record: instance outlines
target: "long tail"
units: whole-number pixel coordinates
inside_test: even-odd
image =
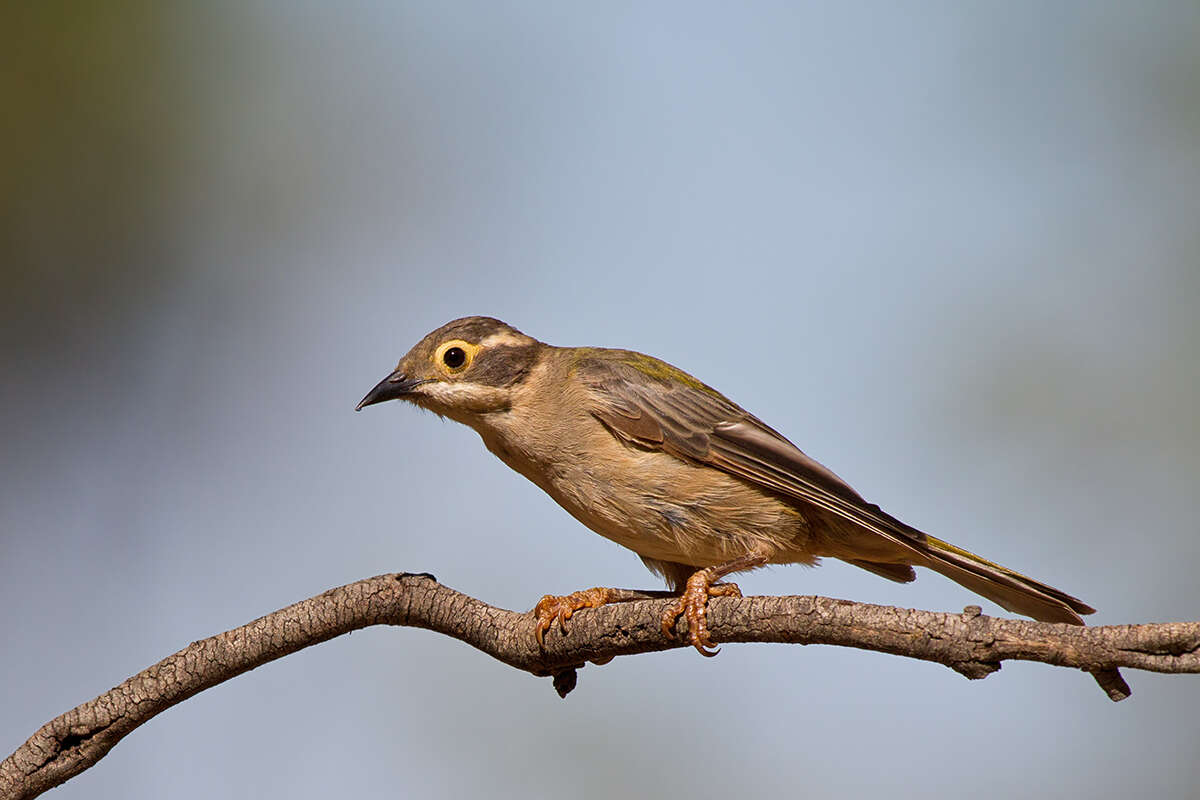
[[[1070,595],[931,536],[926,537],[928,562],[926,566],[967,588],[995,602],[1007,610],[1043,621],[1084,625],[1080,615],[1094,613],[1094,609]]]

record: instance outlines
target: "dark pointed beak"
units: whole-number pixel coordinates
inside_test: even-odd
[[[367,406],[402,397],[410,392],[415,387],[427,381],[407,377],[401,370],[397,369],[372,389],[357,405],[355,410],[358,411]]]

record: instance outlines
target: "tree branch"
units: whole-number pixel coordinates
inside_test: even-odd
[[[166,709],[206,689],[283,656],[361,628],[383,624],[425,628],[456,638],[511,666],[539,676],[553,676],[556,690],[564,697],[575,686],[576,670],[587,662],[604,663],[614,657],[687,646],[680,626],[673,641],[662,634],[659,621],[666,604],[661,593],[628,593],[630,601],[581,612],[571,620],[569,636],[552,629],[542,650],[534,641],[532,615],[496,608],[437,583],[431,575],[401,573],[378,576],[336,588],[265,616],[233,630],[195,642],[108,691],[48,722],[0,765],[0,798],[32,798],[92,766],[126,735]],[[971,679],[984,678],[1008,659],[1033,661],[1090,671],[1114,700],[1129,694],[1116,668],[1127,667],[1166,673],[1200,673],[1200,622],[1088,627],[986,617],[974,605],[961,614],[934,613],[809,596],[712,598],[708,626],[715,641],[832,644],[885,652],[944,664]]]

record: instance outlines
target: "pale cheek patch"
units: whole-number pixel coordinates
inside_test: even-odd
[[[436,382],[420,386],[418,391],[433,400],[449,405],[468,404],[472,401],[485,398],[491,393],[482,387],[459,383],[446,383]]]
[[[472,383],[428,383],[416,389],[435,412],[450,416],[461,421],[466,421],[462,414],[478,414],[501,409],[508,406],[508,397],[505,391]]]

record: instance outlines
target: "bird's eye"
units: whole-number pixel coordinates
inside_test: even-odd
[[[479,348],[475,344],[459,339],[454,339],[440,345],[433,355],[434,364],[445,373],[456,374],[463,372],[470,366]]]

